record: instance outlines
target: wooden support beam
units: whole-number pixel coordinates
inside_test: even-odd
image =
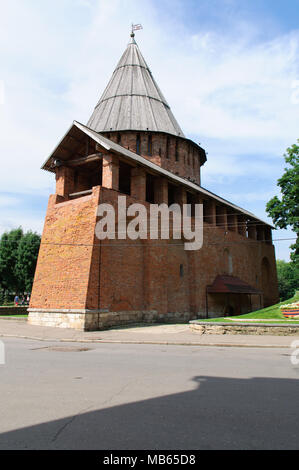
[[[106,154],[111,153],[111,149],[108,150],[104,148],[104,147],[97,143],[96,143],[95,147],[96,151],[100,151],[102,154]]]
[[[69,197],[76,197],[92,194],[92,189],[88,190],[87,190],[74,193],[70,194],[69,193]]]
[[[89,155],[87,157],[77,158],[79,159],[72,160],[65,162],[66,165],[71,167],[83,165],[83,164],[95,161],[101,160],[103,157],[104,156],[100,153],[97,153]]]

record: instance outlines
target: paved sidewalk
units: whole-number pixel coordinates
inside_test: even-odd
[[[205,346],[249,347],[270,348],[290,348],[291,343],[295,340],[299,340],[299,337],[292,336],[234,335],[202,335],[198,332],[191,330],[188,324],[136,326],[117,328],[103,331],[85,332],[73,330],[29,325],[25,320],[9,320],[1,318],[0,321],[0,337],[16,337],[46,341],[83,342],[143,344],[159,344],[182,345]]]

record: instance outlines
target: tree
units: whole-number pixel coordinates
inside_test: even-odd
[[[5,289],[5,292],[20,292],[31,291],[40,243],[40,236],[37,234],[30,231],[24,234],[22,229],[18,228],[10,231],[3,234],[0,240],[0,286]]]
[[[277,183],[281,192],[281,199],[277,196],[275,196],[267,203],[266,210],[268,214],[272,219],[276,227],[283,229],[285,229],[290,226],[296,235],[296,242],[290,247],[292,251],[291,256],[291,260],[297,265],[299,261],[299,145],[294,144],[292,147],[288,148],[284,156],[287,166],[284,173]],[[299,138],[297,142],[299,143]]]
[[[27,292],[31,291],[34,276],[38,254],[40,245],[41,237],[37,234],[30,231],[24,234],[19,243],[18,248],[15,267],[15,274],[17,278],[18,282],[19,290],[23,292]]]
[[[8,305],[10,302],[10,297],[7,289],[4,294],[3,306],[4,305]]]
[[[299,266],[292,262],[288,262],[281,260],[277,260],[277,270],[278,282],[279,294],[281,301],[291,298],[299,287]]]
[[[18,290],[18,279],[15,271],[15,267],[17,259],[18,247],[20,241],[23,236],[23,230],[20,228],[9,231],[3,234],[0,240],[0,285],[6,289],[14,290]]]

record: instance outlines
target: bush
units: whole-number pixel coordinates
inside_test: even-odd
[[[4,294],[3,305],[8,305],[10,302],[10,296],[8,291],[6,290]]]
[[[279,294],[281,301],[288,299],[294,296],[299,286],[299,276],[298,269],[297,265],[293,262],[288,263],[282,260],[277,260],[277,270],[278,282]]]

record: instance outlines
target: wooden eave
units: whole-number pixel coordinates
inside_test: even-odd
[[[272,229],[275,228],[268,223],[260,219],[250,212],[224,199],[200,186],[161,167],[141,156],[112,141],[82,124],[75,120],[52,153],[45,162],[42,167],[43,170],[55,172],[55,160],[59,160],[66,163],[72,159],[77,159],[86,157],[87,136],[101,148],[103,153],[113,153],[133,166],[141,166],[151,173],[166,177],[170,181],[175,184],[184,186],[188,191],[201,194],[203,198],[212,199],[219,205],[224,205],[231,208],[236,212],[245,216],[250,220],[264,224]]]

